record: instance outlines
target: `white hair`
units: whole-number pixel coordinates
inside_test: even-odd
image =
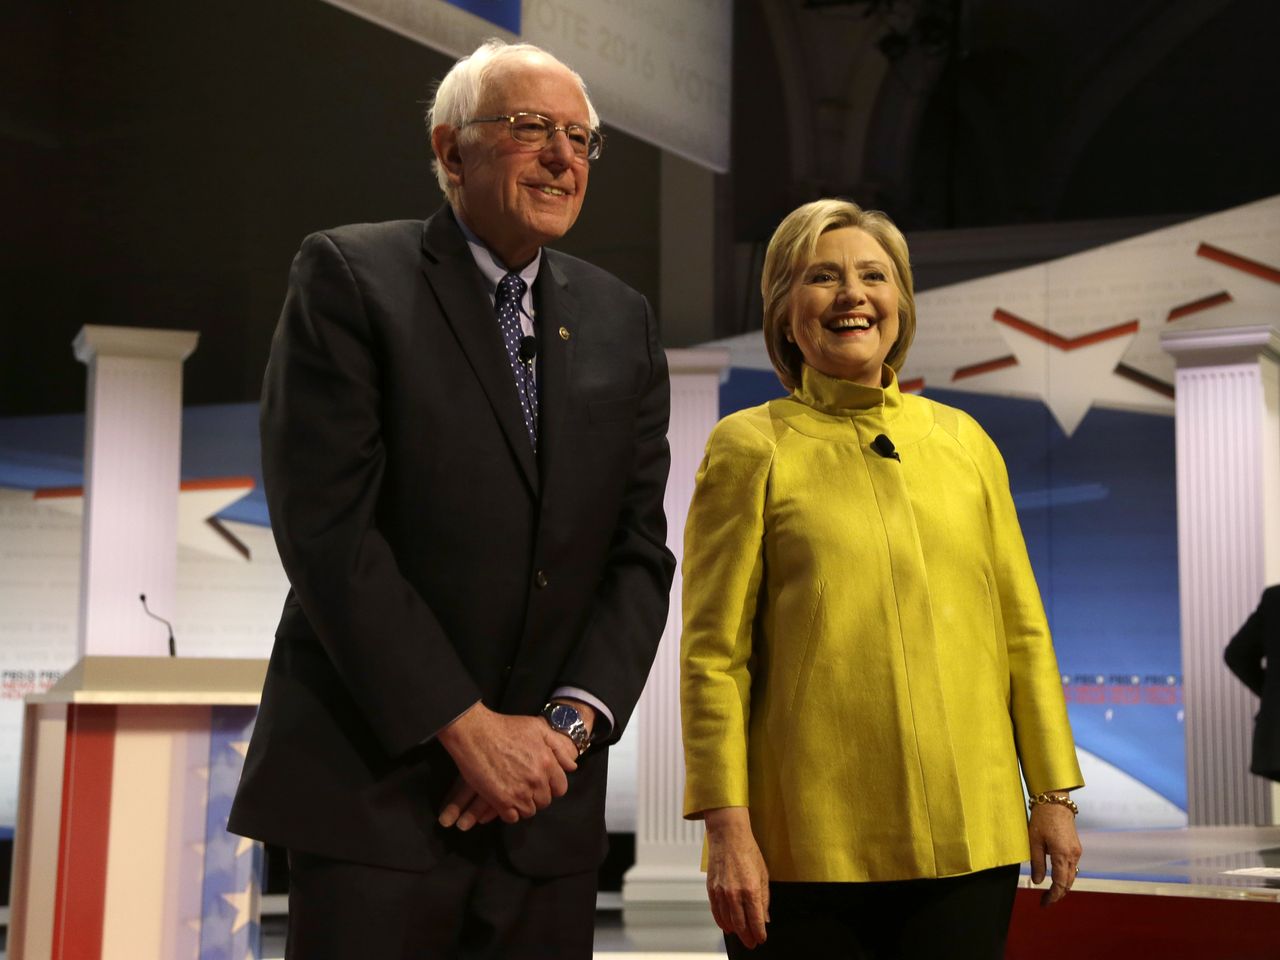
[[[586,102],[590,127],[599,129],[599,118],[581,76],[544,49],[528,43],[510,44],[496,37],[486,41],[471,54],[458,60],[438,84],[426,114],[426,122],[429,136],[436,126],[445,125],[457,128],[474,117],[482,98],[485,83],[493,70],[504,63],[532,55],[543,57],[567,70],[577,83]],[[443,166],[437,156],[431,163],[439,185],[447,198],[453,200],[453,190]],[[464,130],[460,136],[467,134],[470,130]]]

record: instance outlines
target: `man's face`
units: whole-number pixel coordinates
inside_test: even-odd
[[[541,246],[562,237],[577,219],[586,192],[590,162],[576,156],[565,134],[559,130],[544,147],[517,142],[504,121],[470,126],[459,136],[457,130],[446,133],[444,142],[457,152],[446,156],[450,180],[456,185],[455,208],[467,225],[510,267],[517,268],[529,262]],[[557,125],[577,124],[589,127],[588,107],[578,84],[565,68],[544,58],[532,57],[497,67],[487,79],[476,114],[481,117],[528,112],[550,117]]]

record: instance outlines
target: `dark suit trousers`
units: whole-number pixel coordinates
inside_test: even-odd
[[[826,883],[770,882],[770,916],[765,943],[748,951],[734,935],[726,935],[728,955],[735,960],[767,960],[771,958],[819,957],[845,960],[1002,960],[1016,891],[1019,867],[1015,864],[955,877],[888,882]]]
[[[597,880],[596,871],[549,879],[530,879],[510,869],[496,850],[496,844],[480,842],[464,852],[455,852],[427,872],[404,871],[328,859],[290,850],[290,882],[286,960],[435,960],[440,957],[461,960],[591,960]]]

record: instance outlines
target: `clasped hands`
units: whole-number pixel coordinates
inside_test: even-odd
[[[541,716],[517,716],[495,713],[479,702],[439,732],[438,739],[456,763],[460,776],[446,797],[437,820],[443,826],[465,831],[498,818],[509,824],[531,816],[568,791],[567,774],[577,769],[577,748],[567,736],[552,729]],[[595,714],[589,706],[575,702],[590,730]]]

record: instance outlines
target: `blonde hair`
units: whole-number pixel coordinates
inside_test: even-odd
[[[471,54],[458,60],[438,84],[426,113],[426,124],[429,137],[435,127],[442,124],[457,128],[473,118],[483,97],[485,83],[494,69],[506,63],[533,55],[545,58],[567,70],[578,84],[587,106],[590,127],[599,129],[599,116],[589,97],[582,77],[547,51],[529,43],[509,44],[497,37],[486,41]],[[451,186],[444,168],[437,157],[431,162],[439,185],[449,200],[453,199]],[[471,132],[468,127],[463,133]]]
[[[762,272],[763,326],[768,353],[777,375],[786,388],[794,389],[800,385],[803,357],[798,345],[787,340],[789,302],[792,290],[802,268],[813,256],[819,237],[828,231],[852,227],[863,230],[879,243],[892,261],[894,282],[899,294],[899,333],[884,361],[895,371],[900,371],[915,333],[916,322],[912,273],[906,239],[888,216],[879,211],[865,210],[851,201],[839,199],[822,199],[802,205],[787,216],[776,229],[767,248]]]

